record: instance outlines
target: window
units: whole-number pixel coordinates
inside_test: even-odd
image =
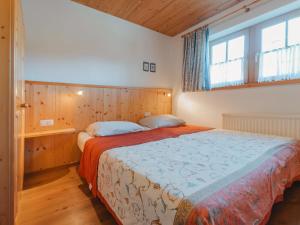
[[[246,52],[247,32],[239,32],[239,33],[218,41],[211,43],[211,55],[210,76],[210,80],[211,88],[215,88],[220,87],[243,84],[245,82],[246,66]]]
[[[300,78],[300,34],[298,30],[300,27],[300,17],[289,18],[287,17],[281,19],[281,21],[263,28],[261,31],[261,49],[258,56],[259,60],[259,71],[258,82],[275,81]]]
[[[210,83],[212,89],[217,88],[238,85],[251,84],[247,86],[261,86],[265,82],[273,82],[280,81],[280,83],[291,83],[291,81],[283,81],[295,79],[300,80],[300,10],[296,10],[287,14],[274,18],[241,31],[215,40],[210,40]]]

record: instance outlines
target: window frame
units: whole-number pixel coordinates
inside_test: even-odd
[[[211,63],[213,58],[212,50],[213,46],[217,45],[221,43],[226,42],[226,54],[225,63],[227,63],[229,62],[228,57],[228,42],[233,39],[243,36],[245,37],[244,42],[244,83],[245,85],[248,81],[248,74],[249,70],[248,67],[249,61],[248,63],[249,57],[249,33],[250,35],[249,29],[244,29],[233,33],[209,42],[209,57]],[[229,85],[231,84],[220,87],[214,88],[215,89],[219,88],[237,86],[235,85]],[[209,77],[210,75],[210,68],[212,64],[210,63],[209,66]]]
[[[262,46],[262,30],[270,26],[275,25],[281,22],[290,20],[300,16],[300,9],[296,9],[279,16],[274,17],[258,24],[251,26],[247,28],[233,33],[216,39],[209,42],[209,58],[211,63],[212,55],[212,46],[217,44],[237,37],[244,32],[246,32],[245,39],[245,71],[244,84],[239,85],[235,86],[230,85],[221,87],[215,87],[210,90],[221,90],[246,88],[259,87],[279,85],[296,84],[300,83],[300,79],[295,79],[275,81],[267,82],[258,82],[259,68],[259,63],[258,56],[261,52]],[[288,46],[288,22],[287,21],[286,32],[286,41],[285,46]],[[225,53],[228,55],[228,52]]]
[[[259,24],[254,27],[255,28],[257,37],[258,43],[256,42],[257,49],[257,53],[260,53],[262,49],[262,33],[263,29],[267,28],[274,25],[278,24],[282,22],[286,22],[285,37],[286,35],[285,46],[286,47],[288,47],[288,21],[295,18],[300,17],[300,8],[299,10],[295,10],[286,14],[270,19]]]
[[[255,62],[255,82],[260,84],[263,83],[270,83],[270,81],[268,81],[258,82],[259,70],[259,59],[258,55],[262,52],[262,32],[264,29],[280,23],[284,21],[286,25],[285,30],[285,43],[284,48],[285,48],[289,47],[288,42],[288,32],[289,30],[288,21],[295,18],[300,17],[300,9],[275,17],[261,23],[257,25],[252,28],[254,30],[255,34],[256,35],[254,44],[255,48],[255,56],[254,54]],[[280,81],[272,81],[275,82],[282,82]],[[290,79],[293,80],[299,80],[297,79]]]

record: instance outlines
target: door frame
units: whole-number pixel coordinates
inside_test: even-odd
[[[0,128],[1,132],[0,139],[0,168],[1,172],[0,181],[0,197],[1,201],[0,206],[0,224],[14,225],[16,214],[16,196],[15,187],[16,185],[14,177],[18,171],[15,171],[15,159],[16,153],[14,150],[14,115],[15,108],[14,87],[14,26],[15,0],[6,0],[4,1],[0,1],[0,49],[1,47],[0,57],[2,68],[0,71],[0,103],[2,110],[0,108]]]

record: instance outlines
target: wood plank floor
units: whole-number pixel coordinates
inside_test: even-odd
[[[24,189],[20,206],[19,213],[17,220],[17,225],[116,225],[112,217],[98,199],[92,197],[87,185],[81,180],[77,173],[75,166],[69,168],[65,167],[25,177],[24,185]]]
[[[71,166],[47,171],[42,173],[31,175],[25,178],[24,189],[18,219],[17,225],[116,225],[112,217],[99,200],[92,197],[86,184],[81,180],[76,171],[76,166]],[[285,201],[274,206],[271,219],[268,225],[300,225],[300,183],[295,183],[292,188],[288,189],[285,194]]]

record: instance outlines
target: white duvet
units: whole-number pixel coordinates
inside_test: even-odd
[[[114,211],[123,225],[134,225],[157,224],[170,225],[174,224],[178,206],[182,200],[200,191],[200,198],[204,198],[246,173],[250,164],[252,169],[274,154],[278,146],[291,142],[291,139],[266,136],[220,130],[214,130],[205,132],[183,135],[177,138],[171,138],[139,145],[112,149],[103,153],[99,160],[98,175],[98,188],[109,205]]]

